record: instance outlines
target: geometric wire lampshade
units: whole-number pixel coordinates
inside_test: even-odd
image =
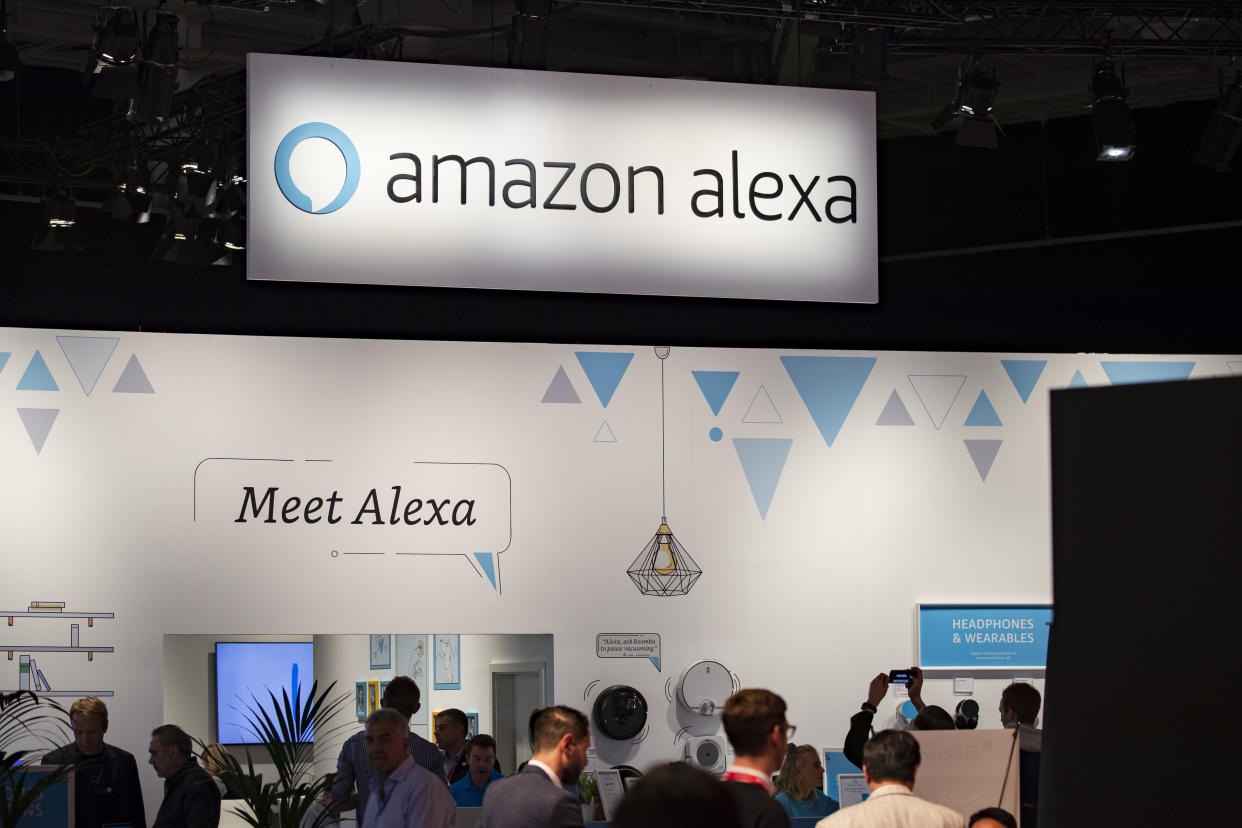
[[[626,572],[642,594],[662,597],[687,594],[703,572],[674,536],[664,517],[654,535]]]

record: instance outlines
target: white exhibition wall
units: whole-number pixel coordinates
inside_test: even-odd
[[[913,663],[915,607],[921,603],[1048,603],[1051,599],[1048,390],[1074,385],[1242,373],[1242,356],[1152,357],[905,352],[842,353],[674,347],[662,363],[651,347],[333,340],[0,329],[0,522],[6,572],[2,583],[6,690],[18,685],[19,655],[33,656],[54,692],[112,692],[109,740],[142,757],[151,726],[184,714],[167,677],[164,635],[401,633],[553,634],[554,700],[587,709],[604,686],[629,683],[647,696],[651,727],[633,744],[597,738],[598,762],[643,765],[679,756],[687,735],[717,732],[719,722],[678,710],[669,695],[682,670],[705,657],[725,664],[740,685],[770,687],[786,697],[800,741],[837,747],[872,675]],[[678,579],[648,570],[635,581],[627,574],[664,517],[701,574],[684,596],[650,594]],[[595,647],[597,634],[659,634],[659,658],[600,658]],[[998,693],[1012,673],[974,674],[983,727],[996,727]],[[431,705],[487,710],[471,692],[464,652],[461,696],[430,696]],[[938,674],[923,693],[929,702],[953,708],[952,675]],[[157,778],[143,770],[151,813],[161,797]],[[29,612],[30,604],[64,603],[62,613]],[[349,682],[363,678],[353,662],[341,666]],[[882,708],[880,722],[891,721],[896,697]]]

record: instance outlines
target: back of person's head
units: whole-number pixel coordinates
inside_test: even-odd
[[[1007,811],[998,807],[989,807],[980,810],[971,815],[968,822],[968,826],[973,826],[984,820],[993,820],[1004,828],[1018,828],[1018,823],[1014,816]]]
[[[160,745],[165,748],[174,747],[178,749],[183,757],[188,758],[192,756],[192,745],[190,736],[181,728],[174,724],[165,724],[153,729],[151,736],[158,738]]]
[[[406,731],[408,725],[407,718],[398,710],[394,708],[381,707],[370,714],[365,721],[365,727],[368,731],[374,726],[384,724],[391,724],[399,733]]]
[[[921,754],[918,741],[908,732],[890,729],[879,732],[865,743],[863,750],[863,766],[872,782],[892,782],[909,783],[913,781],[917,767],[921,762]]]
[[[108,710],[104,702],[96,696],[86,696],[75,701],[69,711],[69,718],[71,722],[75,715],[83,715],[99,718],[106,729],[108,722]]]
[[[928,705],[911,721],[911,730],[955,730],[955,724],[952,716],[944,708],[933,705]]]
[[[1015,682],[1006,687],[1001,693],[1000,708],[1012,711],[1019,723],[1033,726],[1041,706],[1041,696],[1038,690],[1030,684]]]
[[[657,767],[631,785],[610,824],[614,828],[682,828],[699,825],[715,828],[742,828],[732,797],[722,783],[710,774],[683,762],[672,762]]]
[[[540,753],[555,748],[565,734],[572,734],[575,741],[586,739],[589,734],[589,722],[581,712],[566,706],[559,705],[543,709],[534,723],[532,745],[534,753]]]
[[[206,746],[202,751],[201,756],[204,769],[213,775],[218,775],[223,771],[231,768],[232,762],[227,750],[222,744],[213,743]]]
[[[472,749],[476,747],[483,749],[491,749],[494,753],[497,746],[494,738],[488,734],[477,734],[468,741],[466,749],[466,756],[468,757]]]
[[[437,713],[436,718],[446,720],[451,722],[468,734],[469,730],[469,721],[465,712],[456,708],[449,708]]]
[[[797,800],[805,799],[809,792],[802,787],[799,772],[799,766],[806,756],[818,757],[817,749],[813,745],[805,744],[799,745],[789,742],[786,754],[775,781],[776,788]]]
[[[389,682],[385,689],[381,703],[381,707],[395,709],[408,719],[420,708],[421,693],[414,680],[406,676],[397,676]]]
[[[773,727],[786,725],[786,703],[780,696],[766,689],[752,688],[738,691],[727,699],[722,716],[722,720],[728,741],[738,756],[752,756],[762,753]]]

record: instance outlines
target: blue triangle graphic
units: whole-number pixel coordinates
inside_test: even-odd
[[[543,397],[541,403],[581,404],[581,401],[562,364],[558,368]]]
[[[633,353],[609,352],[579,352],[575,354],[603,406],[607,407],[633,357]]]
[[[59,391],[59,387],[53,378],[47,365],[40,352],[37,349],[17,386],[17,390],[40,391]]]
[[[827,444],[831,447],[876,362],[874,357],[781,356],[781,360],[798,392]]]
[[[1187,379],[1195,366],[1195,362],[1172,362],[1150,361],[1127,362],[1117,361],[1102,361],[1101,364],[1111,383],[1116,385],[1183,380]]]
[[[498,588],[495,570],[495,556],[491,553],[474,553],[475,556],[494,589]]]
[[[132,354],[127,364],[113,389],[113,393],[142,393],[153,394],[154,390],[151,385],[135,354]]]
[[[657,670],[657,671],[661,671],[661,656],[650,656],[649,658]]]
[[[718,415],[739,375],[737,371],[691,371],[713,414]]]
[[[601,443],[616,443],[617,440],[613,431],[605,419],[598,430],[592,442]]]
[[[997,427],[1003,424],[991,403],[985,391],[981,390],[975,402],[964,423],[965,426],[978,426]]]
[[[742,419],[742,423],[755,424],[782,424],[783,420],[766,389],[762,384],[756,391],[748,408]]]
[[[876,423],[877,426],[914,426],[915,423],[894,387]]]
[[[791,438],[734,438],[733,442],[761,517],[765,520],[792,443]]]
[[[8,360],[10,356],[10,352],[0,352],[0,371],[2,371]]]
[[[1067,388],[1083,388],[1088,387],[1088,385],[1080,370],[1076,370]]]
[[[117,337],[56,336],[60,346],[86,395],[90,395],[119,341]]]
[[[1047,360],[1001,360],[1002,364],[1016,390],[1024,403],[1028,401],[1033,389],[1047,364]]]

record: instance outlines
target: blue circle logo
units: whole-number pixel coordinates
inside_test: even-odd
[[[312,214],[325,214],[334,212],[344,206],[356,192],[360,178],[360,161],[358,153],[351,140],[337,127],[321,122],[309,122],[294,128],[280,142],[275,157],[275,176],[279,188],[289,202],[299,209]],[[343,156],[346,167],[345,180],[337,196],[327,205],[317,210],[313,209],[310,197],[301,191],[293,182],[290,169],[290,161],[292,154],[298,145],[309,138],[321,138],[333,144]]]

